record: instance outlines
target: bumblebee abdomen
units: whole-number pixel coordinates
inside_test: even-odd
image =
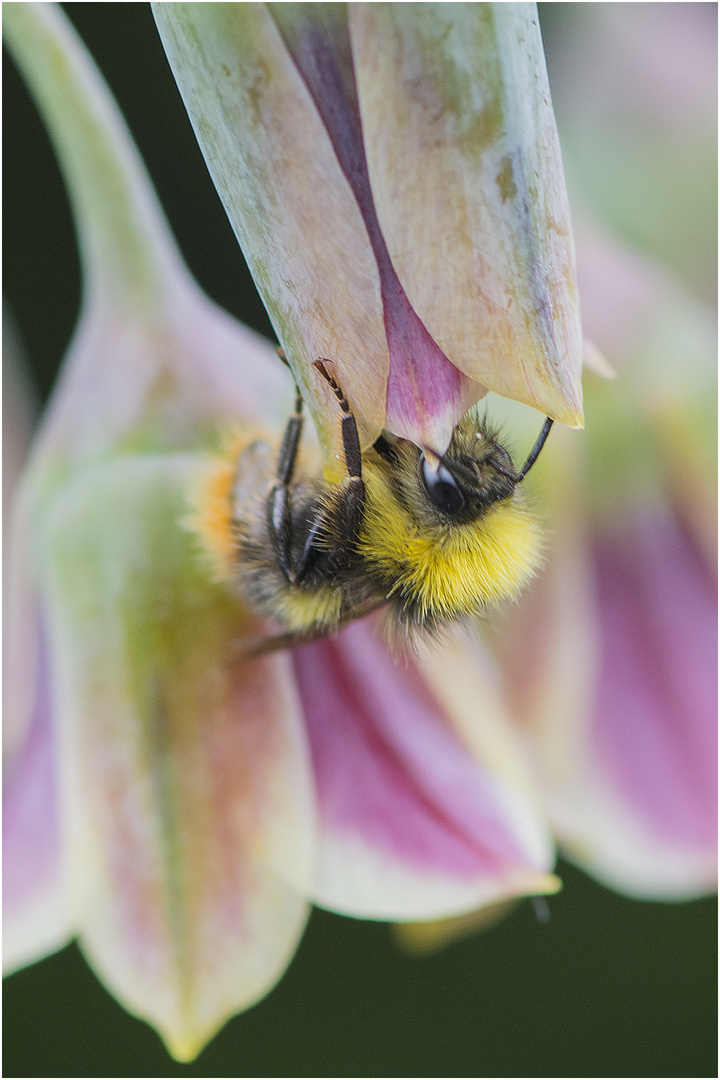
[[[216,580],[224,581],[252,605],[273,618],[287,631],[301,633],[314,629],[327,631],[336,628],[342,618],[373,595],[373,584],[365,575],[356,573],[357,551],[340,529],[332,495],[341,489],[315,478],[302,477],[287,489],[285,514],[288,537],[287,550],[282,558],[271,522],[272,510],[271,493],[276,482],[277,446],[265,437],[240,432],[227,439],[220,453],[211,456],[197,478],[188,525],[197,536]]]

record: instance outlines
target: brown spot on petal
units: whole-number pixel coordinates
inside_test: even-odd
[[[512,162],[509,156],[505,156],[502,160],[501,167],[496,179],[503,203],[510,199],[515,198],[517,191],[517,187],[514,181],[513,176]]]

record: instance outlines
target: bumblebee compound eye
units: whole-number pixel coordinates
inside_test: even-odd
[[[424,454],[421,459],[421,473],[423,484],[432,503],[441,511],[450,516],[455,516],[461,512],[465,506],[465,497],[456,480],[445,466],[440,464],[436,471],[431,468]]]

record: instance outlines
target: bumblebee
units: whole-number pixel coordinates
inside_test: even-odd
[[[540,567],[542,543],[539,525],[525,502],[519,485],[537,459],[553,422],[548,418],[525,464],[517,471],[509,454],[486,423],[470,412],[456,428],[444,455],[430,455],[411,442],[384,432],[368,450],[361,452],[355,418],[343,392],[329,369],[330,361],[316,360],[315,368],[331,387],[338,403],[346,476],[337,484],[305,474],[299,456],[303,424],[303,401],[299,392],[280,445],[258,433],[240,433],[212,463],[198,485],[191,524],[212,562],[216,577],[232,584],[246,601],[275,620],[283,632],[247,647],[251,655],[286,647],[332,632],[347,622],[383,606],[390,629],[401,636],[437,632],[443,625],[483,611],[517,595]]]

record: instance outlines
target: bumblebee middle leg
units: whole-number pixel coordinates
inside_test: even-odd
[[[277,478],[268,495],[266,506],[267,524],[279,566],[290,584],[300,584],[313,566],[323,562],[331,572],[334,564],[343,565],[351,556],[362,519],[365,497],[365,487],[362,477],[362,458],[356,422],[346,398],[337,383],[320,360],[314,365],[334,390],[342,412],[342,432],[347,478],[345,483],[327,499],[308,501],[308,495],[301,490],[302,485],[292,485],[303,424],[301,393],[297,392],[294,414],[288,420],[278,457]],[[324,542],[324,537],[331,534],[333,538],[332,548]]]
[[[347,478],[335,507],[335,526],[334,533],[344,551],[353,547],[359,533],[363,515],[366,495],[365,484],[362,477],[362,456],[356,420],[343,391],[325,365],[328,361],[318,360],[313,364],[331,387],[338,401],[342,413],[341,426]]]

